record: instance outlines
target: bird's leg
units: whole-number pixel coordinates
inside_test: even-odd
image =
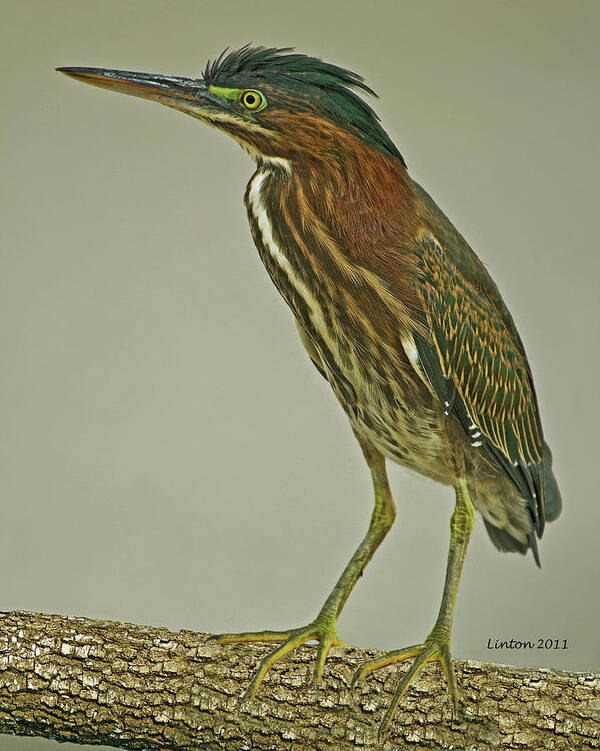
[[[387,727],[399,702],[418,673],[429,662],[436,661],[440,662],[445,673],[454,717],[458,714],[458,691],[450,653],[451,632],[457,592],[468,543],[474,523],[475,512],[469,496],[466,481],[462,478],[455,483],[456,501],[450,524],[450,542],[444,589],[438,616],[434,626],[424,643],[390,652],[382,658],[366,662],[357,670],[353,679],[353,684],[371,672],[398,662],[414,658],[409,668],[398,685],[392,701],[386,712],[379,729],[380,738]]]
[[[392,525],[396,513],[387,477],[384,457],[369,443],[362,436],[356,435],[371,471],[375,494],[375,505],[368,530],[315,619],[306,626],[286,631],[268,631],[231,634],[223,634],[213,637],[220,643],[267,641],[279,641],[284,642],[262,659],[249,684],[244,695],[244,699],[253,697],[270,667],[277,661],[307,641],[315,640],[319,642],[314,671],[314,683],[320,680],[325,660],[331,647],[344,644],[337,638],[336,627],[337,619],[352,589],[379,545]]]

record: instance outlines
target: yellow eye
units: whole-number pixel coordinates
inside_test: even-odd
[[[256,90],[250,89],[243,91],[240,97],[240,101],[245,108],[251,111],[256,111],[262,109],[266,106],[266,100],[262,93]]]

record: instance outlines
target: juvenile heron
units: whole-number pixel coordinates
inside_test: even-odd
[[[359,668],[355,680],[392,663],[412,660],[379,727],[383,733],[404,693],[425,663],[439,661],[445,673],[453,712],[458,710],[458,693],[450,652],[451,630],[459,581],[476,509],[480,511],[491,540],[500,551],[532,552],[539,566],[536,538],[541,538],[545,523],[559,516],[561,501],[543,434],[531,372],[519,334],[495,284],[478,257],[426,192],[409,176],[404,159],[360,93],[375,94],[357,74],[285,48],[242,47],[209,63],[200,79],[92,68],[59,68],[61,72],[86,83],[159,102],[201,120],[233,137],[257,163],[244,196],[251,232],[261,258],[278,291],[292,310],[304,348],[321,374],[326,378],[348,417],[373,477],[375,504],[368,531],[316,617],[305,626],[288,630],[219,635],[220,643],[260,641],[282,642],[261,660],[244,696],[253,697],[272,664],[309,640],[318,640],[314,677],[318,682],[330,647],[338,644],[336,621],[356,581],[393,523],[395,509],[386,474],[386,458],[454,489],[455,501],[444,589],[437,620],[423,642],[390,653]]]

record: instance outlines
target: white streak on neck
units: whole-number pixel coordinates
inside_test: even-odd
[[[284,158],[273,156],[268,156],[260,154],[260,158],[266,166],[278,168],[291,175],[292,170],[290,161]]]
[[[248,198],[252,213],[257,222],[263,243],[271,257],[285,274],[290,284],[304,301],[308,307],[311,319],[316,328],[322,332],[325,332],[325,324],[321,307],[307,286],[297,274],[287,256],[277,244],[274,238],[271,226],[261,194],[263,183],[269,172],[259,170],[251,180]]]

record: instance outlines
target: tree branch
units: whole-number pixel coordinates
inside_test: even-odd
[[[43,736],[57,740],[110,745],[127,749],[213,750],[276,749],[281,751],[354,750],[371,751],[377,748],[376,728],[397,684],[397,671],[392,668],[373,675],[350,691],[348,687],[357,664],[379,653],[349,648],[333,648],[323,682],[316,691],[309,685],[314,647],[300,648],[286,663],[274,665],[255,700],[242,703],[238,700],[259,658],[272,647],[265,645],[222,646],[206,641],[206,635],[115,622],[15,611],[0,617],[0,732]],[[396,712],[383,746],[389,750],[401,746],[417,749],[570,749],[600,749],[600,676],[541,669],[524,669],[456,660],[455,665],[463,699],[461,723],[451,721],[444,682],[438,666],[428,665]]]

